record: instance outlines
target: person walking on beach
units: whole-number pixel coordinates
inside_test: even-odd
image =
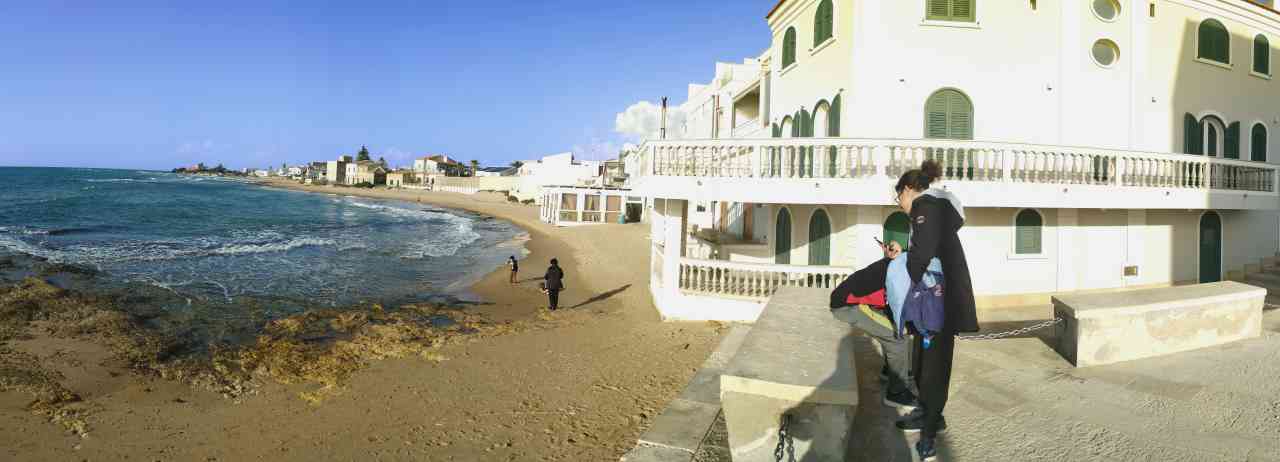
[[[904,173],[895,187],[895,202],[911,219],[910,249],[906,258],[906,269],[912,284],[920,284],[932,259],[939,259],[943,275],[942,305],[945,319],[941,331],[934,334],[926,344],[923,335],[914,335],[912,356],[914,376],[919,392],[919,408],[896,423],[897,428],[907,432],[921,432],[921,438],[915,448],[922,461],[936,458],[935,439],[938,432],[947,428],[943,414],[948,396],[955,344],[955,335],[962,332],[975,332],[979,330],[971,278],[966,258],[958,232],[965,222],[964,210],[958,198],[946,190],[929,187],[942,175],[940,163],[927,159],[921,167]]]
[[[514,256],[510,256],[507,263],[510,268],[510,272],[509,281],[510,284],[517,284],[518,262]]]
[[[560,291],[564,289],[563,280],[564,275],[563,271],[558,265],[558,260],[554,258],[550,260],[550,266],[547,270],[544,276],[544,288],[549,298],[549,309],[553,311],[558,309],[558,295]]]

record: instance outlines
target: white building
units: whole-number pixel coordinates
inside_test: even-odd
[[[1280,122],[1280,83],[1273,79],[1271,41],[1280,40],[1280,13],[1248,0],[897,0],[893,1],[783,0],[767,16],[773,44],[756,59],[758,70],[747,83],[719,86],[733,92],[717,117],[688,119],[694,139],[646,142],[627,163],[632,189],[652,200],[653,258],[651,289],[656,304],[667,319],[755,319],[764,300],[779,283],[828,287],[853,270],[880,258],[873,238],[906,238],[911,225],[892,203],[892,188],[901,173],[930,157],[945,164],[943,187],[957,193],[966,205],[967,222],[961,233],[981,308],[1048,302],[1050,293],[1162,286],[1237,278],[1280,249],[1276,163],[1280,161],[1280,146],[1268,141]],[[730,81],[742,80],[736,67]]]
[[[547,186],[564,185],[568,186],[589,185],[598,181],[601,174],[601,163],[593,161],[579,161],[574,159],[573,153],[568,152],[548,156],[535,160],[524,161],[518,171],[519,180],[510,193],[520,201],[532,199],[541,206],[542,194],[542,188]]]

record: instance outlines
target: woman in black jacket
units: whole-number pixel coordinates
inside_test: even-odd
[[[557,259],[550,259],[550,266],[544,275],[544,288],[549,298],[549,309],[553,311],[558,309],[558,297],[559,293],[564,287],[562,282],[564,275],[563,270],[559,267]]]
[[[934,437],[946,427],[943,412],[948,396],[956,333],[975,332],[979,330],[971,279],[958,231],[963,226],[965,219],[963,207],[954,195],[942,189],[930,189],[930,185],[941,176],[941,166],[935,161],[927,160],[917,169],[903,173],[895,188],[897,204],[910,216],[912,229],[910,251],[907,255],[907,270],[913,283],[919,283],[930,261],[935,257],[939,259],[943,270],[943,300],[945,319],[943,330],[932,337],[930,344],[926,349],[919,334],[915,336],[913,348],[913,371],[919,393],[920,408],[896,424],[899,428],[909,432],[921,431],[921,439],[916,448],[922,459],[935,456]]]

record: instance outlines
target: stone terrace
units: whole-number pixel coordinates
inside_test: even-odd
[[[1280,462],[1280,311],[1270,304],[1263,318],[1263,333],[1259,338],[1184,353],[1105,366],[1077,369],[1052,350],[1052,328],[1031,336],[993,341],[963,341],[957,348],[951,395],[946,414],[950,428],[940,435],[940,461],[1130,461],[1134,460]],[[861,398],[848,460],[883,461],[913,461],[916,436],[907,436],[891,427],[898,411],[880,405],[879,359],[873,343],[867,337],[856,337]],[[984,329],[991,332],[1026,325],[1029,320],[1049,319],[1053,309],[1047,306],[987,313]],[[719,418],[703,443],[696,461],[728,461],[723,420]],[[1268,288],[1276,295],[1280,284]]]

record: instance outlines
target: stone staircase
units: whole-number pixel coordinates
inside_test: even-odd
[[[1243,277],[1238,281],[1267,289],[1268,294],[1265,300],[1265,310],[1280,308],[1280,256],[1264,259],[1257,265],[1246,265]]]

